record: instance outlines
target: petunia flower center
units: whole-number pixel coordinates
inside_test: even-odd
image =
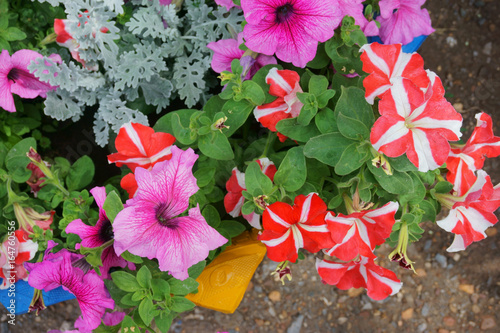
[[[110,223],[109,219],[106,219],[103,223],[99,231],[99,237],[103,242],[104,243],[113,239],[114,237],[111,221]]]
[[[16,68],[12,68],[7,75],[7,79],[10,81],[16,82],[16,80],[18,80],[20,76],[19,70]]]
[[[288,20],[293,13],[293,8],[292,4],[288,3],[284,5],[277,8],[276,11],[276,22],[278,23],[282,23]]]
[[[156,216],[157,220],[162,226],[170,228],[176,228],[178,225],[178,221],[177,219],[173,219],[171,218],[171,214],[169,214],[169,205],[166,203],[160,203],[156,208]]]

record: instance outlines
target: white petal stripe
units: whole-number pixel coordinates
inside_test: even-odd
[[[303,223],[307,221],[310,211],[311,205],[311,201],[314,194],[312,193],[308,195],[304,201],[302,206],[301,215],[298,221]]]
[[[280,111],[288,113],[290,112],[288,104],[284,103],[274,108],[262,108],[256,107],[254,110],[254,115],[257,121],[262,117],[270,115],[276,112],[280,112]]]
[[[405,125],[404,121],[399,121],[392,126],[379,138],[377,142],[371,144],[378,152],[381,146],[388,144],[401,138],[408,134],[409,130]]]
[[[269,70],[269,72],[266,77],[266,81],[267,83],[267,79],[271,79],[281,88],[286,91],[288,95],[293,89],[283,77],[277,72],[279,70],[275,67],[274,67]]]
[[[267,240],[262,240],[261,242],[268,246],[273,247],[277,246],[283,243],[289,236],[291,232],[290,229],[288,231],[280,237],[275,239]]]
[[[143,146],[138,134],[133,127],[131,122],[125,124],[124,127],[129,137],[132,141],[134,144],[144,156],[147,156],[147,154],[144,147]]]
[[[287,228],[290,228],[291,225],[282,219],[278,215],[273,212],[272,211],[268,206],[266,209],[266,210],[269,214],[272,220],[277,223]]]

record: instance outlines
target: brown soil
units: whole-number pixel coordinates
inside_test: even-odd
[[[289,333],[308,332],[459,332],[498,332],[500,321],[500,267],[498,226],[488,230],[489,237],[484,241],[473,244],[464,252],[453,254],[445,252],[453,236],[428,223],[424,237],[410,249],[409,257],[416,262],[418,276],[387,261],[388,248],[382,247],[378,252],[380,264],[393,269],[405,284],[399,294],[379,302],[370,300],[362,290],[341,291],[333,287],[322,284],[314,269],[314,255],[308,255],[293,272],[293,281],[283,286],[269,275],[276,264],[265,259],[257,271],[240,306],[235,313],[229,315],[199,308],[176,319],[171,331],[192,333],[219,332],[285,332]],[[475,123],[474,115],[481,110],[493,116],[496,134],[500,135],[500,99],[496,98],[500,91],[500,2],[492,0],[428,0],[427,4],[436,32],[427,39],[420,51],[425,61],[425,67],[434,71],[441,77],[447,92],[447,98],[463,116],[467,139]],[[1,333],[45,332],[49,329],[69,329],[79,312],[76,300],[50,307],[39,316],[25,315],[18,317],[15,328],[6,324],[5,309],[0,309]],[[495,184],[500,182],[500,159],[488,161],[485,167]]]

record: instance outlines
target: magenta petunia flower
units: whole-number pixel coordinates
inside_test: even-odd
[[[244,29],[244,35],[247,47],[255,52],[271,55],[275,54],[280,60],[291,63],[298,67],[305,67],[308,62],[315,58],[318,42],[325,42],[333,36],[334,29],[338,27],[342,19],[342,14],[338,0],[241,0],[241,4],[247,24]]]
[[[38,96],[46,97],[46,92],[56,88],[49,84],[41,81],[28,71],[27,66],[34,60],[43,56],[35,51],[23,49],[16,52],[10,57],[8,50],[2,50],[0,57],[0,106],[7,111],[12,112],[16,111],[12,94],[15,94],[23,98],[27,98],[32,99]],[[58,54],[54,54],[49,57],[56,62],[63,62]]]
[[[218,4],[220,6],[225,6],[228,11],[232,8],[234,7],[238,8],[242,8],[239,6],[235,5],[233,1],[231,0],[215,0],[216,4]]]
[[[81,246],[91,248],[98,247],[113,239],[113,234],[111,222],[109,221],[103,208],[104,203],[106,199],[106,191],[104,187],[94,187],[90,192],[94,197],[99,209],[99,218],[95,226],[91,226],[87,225],[80,219],[75,220],[68,224],[65,230],[68,233],[74,233],[81,237],[82,242],[75,245],[78,250]],[[113,245],[103,250],[101,257],[103,265],[101,269],[102,279],[110,279],[109,270],[112,267],[127,267],[132,270],[135,269],[135,265],[116,255]]]
[[[156,258],[162,271],[167,271],[176,278],[182,280],[188,278],[188,268],[206,258],[210,250],[216,249],[228,241],[214,229],[208,225],[201,214],[198,206],[190,209],[187,216],[180,216],[189,206],[189,198],[199,190],[192,172],[192,168],[198,157],[190,147],[186,152],[172,145],[172,159],[155,164],[150,171],[140,167],[136,168],[135,172],[138,188],[134,197],[126,202],[126,206],[116,217],[113,224],[115,250],[118,255],[127,250],[133,254],[151,259]]]
[[[247,80],[252,78],[257,71],[264,66],[270,64],[277,64],[275,57],[262,54],[260,54],[255,58],[248,56],[243,57],[245,51],[239,49],[239,45],[243,43],[243,33],[238,34],[238,39],[225,39],[210,43],[206,46],[214,52],[211,63],[211,67],[215,72],[220,73],[224,71],[231,71],[231,62],[235,59],[239,59],[241,60],[240,64],[244,67],[246,74],[243,79]]]
[[[410,43],[416,37],[423,35],[428,35],[435,31],[431,25],[430,15],[426,9],[420,9],[426,0],[381,0],[379,4],[381,13],[381,16],[376,19],[380,24],[380,37],[384,44],[394,44],[401,43],[404,45]]]
[[[28,283],[33,287],[40,290],[49,291],[61,286],[66,290],[75,295],[79,304],[82,314],[80,330],[92,330],[98,327],[101,322],[101,318],[104,314],[106,308],[114,309],[114,301],[110,298],[103,281],[94,271],[85,272],[78,266],[79,261],[85,256],[69,252],[66,248],[56,253],[51,253],[50,250],[57,245],[54,241],[49,241],[49,245],[45,253],[44,260],[33,264],[24,264],[29,272]]]
[[[355,24],[360,26],[360,28],[366,36],[377,36],[379,33],[379,29],[375,21],[368,21],[364,14],[364,8],[363,4],[364,0],[338,0],[342,11],[342,17],[347,15],[353,17],[355,20]]]

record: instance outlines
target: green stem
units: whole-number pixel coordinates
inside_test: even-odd
[[[270,147],[272,146],[276,137],[275,133],[270,131],[269,131],[265,147],[263,152],[260,158],[266,157]]]

